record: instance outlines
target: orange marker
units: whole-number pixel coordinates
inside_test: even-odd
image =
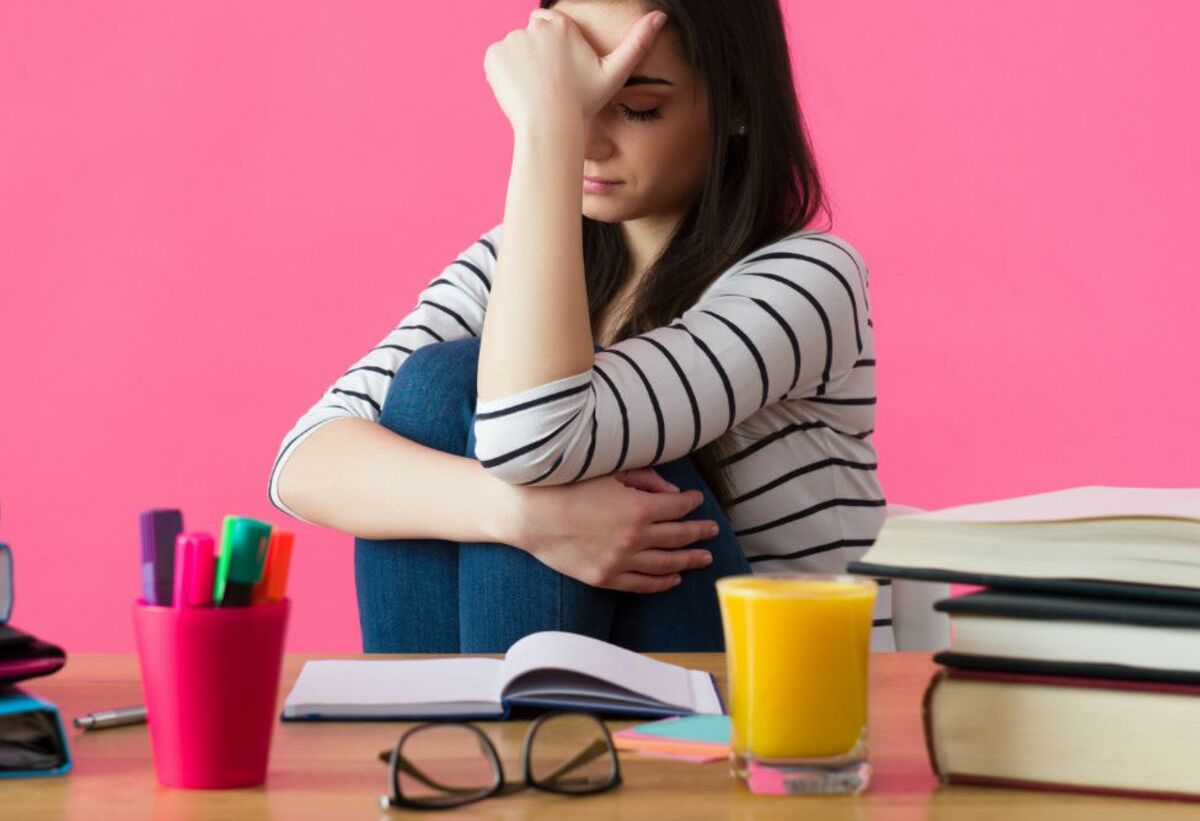
[[[265,566],[261,580],[252,588],[251,601],[253,605],[278,602],[284,597],[294,537],[292,532],[272,529]]]

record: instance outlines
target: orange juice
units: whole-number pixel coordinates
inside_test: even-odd
[[[853,751],[864,734],[867,716],[867,666],[876,582],[860,577],[807,574],[769,575],[724,577],[716,582],[723,622],[727,657],[733,752],[763,759],[777,759],[838,756]]]

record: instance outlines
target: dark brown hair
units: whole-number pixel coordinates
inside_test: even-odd
[[[695,69],[708,91],[711,158],[702,189],[692,201],[660,257],[653,263],[631,298],[631,309],[615,338],[622,339],[669,324],[697,301],[701,293],[729,266],[756,249],[809,226],[820,213],[830,215],[795,90],[787,41],[778,0],[627,0],[638,3],[645,12],[662,11],[668,15],[666,31],[676,32],[684,60]],[[593,332],[628,273],[629,258],[620,225],[584,218],[582,227],[585,273]],[[724,507],[733,495],[720,460],[719,439],[695,451],[691,457]],[[552,8],[558,0],[539,0],[541,8]],[[735,134],[737,123],[746,123],[746,135]]]

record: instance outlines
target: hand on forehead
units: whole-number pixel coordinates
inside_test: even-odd
[[[563,0],[550,9],[535,9],[531,14],[531,21],[536,17],[543,17],[548,20],[556,16],[563,18],[576,28],[596,53],[602,57],[611,53],[632,33],[636,24],[649,13],[637,2],[597,2],[586,0]],[[638,66],[661,63],[664,57],[669,60],[675,56],[668,39],[673,36],[665,27],[658,32]]]

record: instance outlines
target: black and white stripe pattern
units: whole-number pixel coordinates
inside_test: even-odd
[[[875,423],[875,354],[867,288],[869,271],[852,245],[828,233],[800,232],[753,252],[720,276],[693,307],[667,326],[621,341],[597,353],[593,369],[476,406],[476,455],[488,470],[511,484],[559,484],[677,459],[719,438],[735,497],[727,512],[755,572],[797,571],[841,572],[871,544],[883,523],[886,503],[876,473],[877,457],[870,439]],[[278,496],[277,479],[281,464],[304,438],[326,421],[346,415],[377,420],[393,374],[412,350],[437,341],[480,335],[502,230],[499,224],[469,247],[422,292],[414,310],[386,337],[336,381],[285,437],[269,481],[273,505],[295,517]],[[890,643],[890,590],[880,589],[874,647]]]
[[[268,491],[270,500],[276,508],[302,521],[308,521],[285,505],[279,495],[278,479],[282,466],[300,443],[326,422],[345,417],[357,417],[378,421],[394,373],[414,350],[436,342],[479,336],[490,289],[490,275],[495,263],[498,226],[466,249],[420,293],[416,307],[394,329],[336,380],[313,407],[302,416],[284,438],[271,471]]]

